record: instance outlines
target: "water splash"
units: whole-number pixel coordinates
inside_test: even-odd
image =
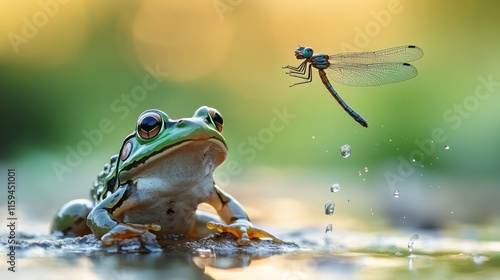
[[[413,246],[415,241],[419,239],[419,235],[417,234],[415,234],[409,239],[408,244],[408,248],[409,252],[412,252],[413,250]]]
[[[340,153],[343,158],[346,158],[350,156],[351,151],[351,147],[347,144],[346,144],[342,146],[341,146],[339,150],[340,150]]]
[[[330,191],[334,193],[340,191],[340,185],[337,183],[336,183],[331,186],[330,187]]]
[[[399,198],[400,197],[400,193],[397,189],[396,192],[395,190],[393,194],[394,198]]]
[[[327,201],[327,203],[325,205],[325,214],[328,215],[332,215],[334,212],[335,204],[331,201]]]
[[[332,232],[333,229],[332,224],[328,224],[325,230],[325,234],[326,233]]]

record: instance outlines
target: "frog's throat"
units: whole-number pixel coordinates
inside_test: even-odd
[[[187,148],[186,146],[199,144],[202,149],[195,150],[195,153],[201,154],[212,151],[217,158],[215,161],[215,166],[218,166],[224,162],[227,157],[227,147],[224,141],[216,137],[209,137],[211,138],[199,139],[187,139],[165,147],[160,150],[156,151],[146,158],[141,159],[130,163],[119,170],[119,182],[124,182],[132,177],[136,174],[143,172],[142,170],[154,165],[156,161],[168,158],[169,156]],[[131,172],[130,173],[131,168],[136,169]]]

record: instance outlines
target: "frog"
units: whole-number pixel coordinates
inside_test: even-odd
[[[128,239],[139,238],[146,248],[158,248],[157,236],[182,235],[190,238],[199,239],[218,232],[227,232],[235,236],[237,245],[242,246],[250,245],[252,240],[269,239],[276,243],[284,242],[266,231],[253,225],[241,204],[214,182],[213,173],[227,158],[228,148],[222,132],[224,125],[222,115],[214,108],[203,106],[195,111],[192,117],[176,119],[171,118],[161,110],[155,109],[146,110],[138,117],[134,132],[125,137],[118,154],[113,156],[98,175],[90,191],[90,199],[75,199],[62,206],[57,213],[52,223],[51,232],[66,236],[82,236],[93,233],[106,247]],[[204,203],[213,207],[217,214],[199,210],[198,205]]]

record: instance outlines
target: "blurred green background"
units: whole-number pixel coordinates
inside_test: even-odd
[[[321,211],[327,195],[337,203],[337,225],[358,229],[368,225],[423,227],[478,224],[499,229],[500,120],[498,110],[500,105],[499,4],[494,1],[310,1],[108,1],[1,1],[0,6],[0,73],[2,136],[0,151],[2,169],[16,168],[18,173],[18,206],[26,222],[20,229],[28,232],[40,224],[40,232],[46,232],[51,215],[67,200],[87,196],[89,187],[111,155],[118,153],[123,138],[131,132],[140,113],[149,108],[161,109],[174,118],[189,117],[203,104],[216,108],[223,114],[230,161],[239,168],[221,166],[215,176],[228,191],[238,197],[254,216],[297,229],[313,220],[328,223]],[[366,88],[333,84],[345,101],[368,121],[370,127],[366,130],[350,118],[327,92],[315,71],[312,83],[289,88],[296,80],[286,75],[282,65],[299,65],[292,52],[299,44],[312,46],[317,53],[331,54],[348,51],[370,51],[407,44],[419,45],[424,51],[424,57],[412,63],[420,70],[416,78],[402,83]],[[110,122],[113,129],[92,143],[86,134],[97,133],[103,120]],[[344,160],[337,150],[344,144],[352,146],[352,155]],[[342,191],[330,195],[328,187],[335,182],[340,183]],[[287,121],[281,122],[283,111],[290,115]],[[268,208],[259,209],[267,198],[270,203]],[[393,198],[393,191],[400,191],[400,198]],[[67,159],[75,150],[79,157]]]

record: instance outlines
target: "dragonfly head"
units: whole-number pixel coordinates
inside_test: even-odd
[[[297,59],[306,59],[312,57],[313,53],[313,49],[310,47],[305,47],[299,46],[294,52]]]

